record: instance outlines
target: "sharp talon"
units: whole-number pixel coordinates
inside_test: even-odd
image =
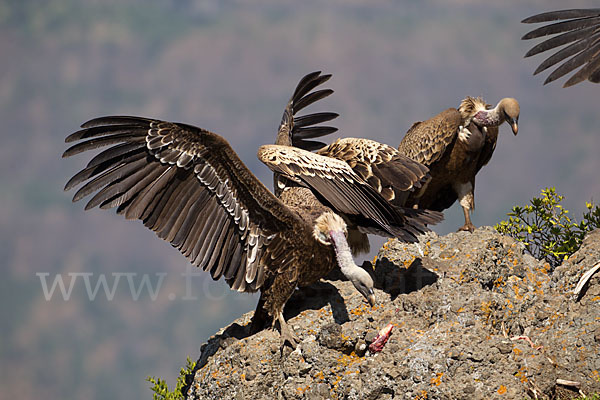
[[[472,233],[476,228],[473,224],[465,224],[457,230],[457,232],[462,231],[467,231]]]
[[[290,346],[294,351],[300,342],[299,338],[296,336],[292,328],[288,325],[284,319],[281,313],[277,319],[279,322],[280,327],[281,345],[281,351],[285,346],[288,342]]]
[[[299,338],[294,334],[290,327],[284,331],[282,329],[281,336],[281,351],[285,347],[286,343],[289,344],[292,349],[292,350],[296,350],[297,347],[300,342]]]

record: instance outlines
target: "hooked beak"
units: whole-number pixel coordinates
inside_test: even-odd
[[[511,119],[508,121],[510,125],[514,135],[516,136],[518,132],[518,121],[514,119]]]
[[[371,292],[367,297],[367,299],[371,307],[375,306],[376,302],[376,298],[374,292]]]

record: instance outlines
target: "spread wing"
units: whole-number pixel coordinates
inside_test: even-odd
[[[332,94],[334,90],[328,89],[312,90],[321,85],[330,79],[331,74],[321,75],[321,71],[316,71],[305,76],[301,79],[296,88],[294,93],[286,105],[278,131],[278,135],[276,144],[283,145],[291,145],[303,149],[313,151],[326,145],[321,142],[310,140],[311,139],[327,135],[337,131],[336,127],[317,125],[332,120],[340,116],[336,113],[330,112],[324,112],[309,114],[302,116],[296,116],[297,113],[306,107]]]
[[[421,186],[430,178],[429,169],[422,164],[403,155],[393,147],[372,140],[360,138],[343,138],[317,151],[317,154],[341,160],[347,163],[353,171],[374,188],[388,201],[400,200],[397,204],[402,205],[408,193]]]
[[[561,21],[543,26],[527,33],[522,39],[527,40],[552,35],[556,35],[540,43],[527,52],[525,58],[565,45],[567,46],[557,51],[541,63],[533,75],[537,74],[553,66],[558,66],[545,80],[544,84],[551,82],[579,68],[581,68],[567,80],[563,87],[569,87],[587,79],[594,83],[600,83],[600,8],[594,9],[576,9],[553,11],[532,16],[522,21],[524,23],[538,23],[552,21]]]
[[[350,166],[344,161],[312,153],[308,151],[289,146],[271,145],[267,145],[259,147],[258,158],[272,170],[299,184],[309,187],[315,195],[338,212],[343,214],[360,226],[374,226],[390,235],[414,242],[416,234],[426,231],[424,224],[439,222],[442,218],[441,214],[418,210],[408,210],[393,206],[389,203],[367,182],[354,172]]]
[[[309,229],[256,179],[222,137],[202,129],[187,125],[143,118],[118,116],[97,118],[82,125],[83,129],[67,137],[66,142],[80,141],[64,152],[63,157],[71,156],[88,150],[110,146],[91,159],[89,163],[66,184],[65,190],[86,182],[75,194],[73,202],[95,192],[85,209],[98,206],[103,209],[117,207],[117,213],[122,214],[128,219],[140,219],[161,238],[168,241],[189,259],[191,263],[210,272],[213,279],[223,277],[232,288],[239,291],[255,291],[262,286],[270,272],[283,270],[295,262],[293,233]]]
[[[416,122],[408,131],[402,140],[398,148],[401,154],[410,158],[429,167],[435,162],[442,158],[446,151],[456,138],[462,121],[459,111],[453,108],[450,108],[423,122]]]

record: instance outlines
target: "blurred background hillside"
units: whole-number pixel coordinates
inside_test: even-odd
[[[172,383],[188,354],[195,360],[201,343],[216,330],[256,306],[257,297],[232,293],[222,284],[214,284],[205,275],[193,279],[192,291],[197,300],[185,300],[185,258],[138,223],[128,222],[108,211],[83,212],[83,204],[73,204],[62,189],[67,179],[82,167],[90,156],[61,159],[65,136],[93,117],[111,114],[132,114],[190,123],[224,135],[252,171],[270,187],[272,173],[255,158],[258,145],[273,142],[284,106],[301,76],[317,69],[334,75],[327,85],[336,93],[311,110],[337,112],[341,115],[335,122],[341,136],[368,137],[396,146],[410,125],[457,104],[467,95],[482,96],[491,104],[508,95],[521,101],[520,134],[516,137],[503,125],[494,159],[477,177],[475,225],[494,225],[515,204],[522,204],[548,185],[567,196],[565,206],[580,216],[585,201],[599,200],[600,86],[586,83],[564,90],[561,82],[542,87],[543,78],[530,75],[543,58],[522,59],[533,43],[519,40],[531,27],[519,22],[529,15],[565,7],[564,1],[514,0],[491,2],[464,0],[359,1],[201,0],[170,1],[148,0],[27,0],[0,2],[0,118],[2,122],[0,153],[0,255],[3,277],[0,283],[1,322],[0,361],[0,389],[3,398],[88,399],[151,398],[145,376],[158,375]],[[92,273],[92,285],[100,274],[125,273],[149,274],[149,278],[167,273],[155,302],[145,290],[136,302],[122,279],[112,302],[101,292],[90,302],[82,281],[76,282],[70,300],[64,301],[58,292],[47,302],[38,273],[48,273],[49,285],[58,273],[69,283],[68,273]],[[456,205],[446,213],[446,222],[435,229],[439,234],[453,231],[462,224],[462,210]],[[570,1],[568,7],[593,7],[597,1]]]

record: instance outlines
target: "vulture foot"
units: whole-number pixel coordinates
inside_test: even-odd
[[[464,225],[457,230],[457,232],[463,231],[467,231],[472,233],[476,228],[472,223],[465,223]]]
[[[295,334],[293,330],[287,323],[284,319],[282,314],[280,312],[278,319],[280,327],[281,343],[281,349],[283,349],[287,342],[290,346],[294,351],[300,342],[300,340]]]

